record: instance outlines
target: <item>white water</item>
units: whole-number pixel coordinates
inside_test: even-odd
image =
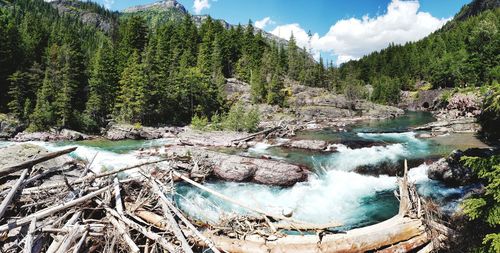
[[[67,145],[56,145],[55,143],[51,143],[38,141],[32,141],[27,143],[41,146],[50,151],[56,151],[64,149],[69,146],[78,148],[73,152],[69,154],[76,158],[88,161],[88,162],[92,161],[90,169],[97,173],[107,170],[127,167],[150,161],[158,160],[155,158],[139,158],[135,151],[125,154],[119,154],[99,148],[71,143]],[[144,144],[144,146],[150,146],[159,145],[166,142],[163,140],[155,140]],[[137,171],[136,169],[134,170],[127,171],[127,174],[132,174]]]
[[[299,183],[291,188],[284,188],[272,187],[250,183],[211,183],[207,186],[248,205],[261,208],[273,213],[279,213],[286,208],[294,211],[293,217],[300,220],[318,223],[337,221],[347,224],[355,224],[367,219],[368,212],[391,212],[390,208],[386,210],[378,210],[382,207],[366,206],[366,199],[377,198],[377,193],[384,192],[392,192],[396,187],[396,177],[382,176],[377,177],[358,174],[350,170],[363,165],[375,165],[385,161],[395,162],[409,156],[414,152],[427,152],[428,144],[424,141],[417,139],[414,133],[408,133],[391,133],[373,134],[359,133],[358,136],[366,139],[378,141],[385,141],[393,143],[385,146],[376,146],[356,149],[352,149],[340,144],[331,145],[338,151],[328,156],[326,161],[317,162],[323,166],[324,174],[310,178],[308,182]],[[221,215],[227,216],[236,213],[248,213],[239,207],[192,189],[181,189],[180,192],[183,196],[179,202],[182,208],[191,215],[199,219],[216,222]],[[462,193],[462,189],[454,188],[447,188],[435,181],[428,179],[427,174],[427,165],[423,164],[415,168],[410,169],[409,179],[419,185],[418,189],[421,194],[441,199],[451,195]],[[260,154],[269,153],[270,144],[259,143],[248,151]],[[395,197],[392,202],[397,203]]]
[[[409,154],[409,150],[406,149],[404,145],[399,143],[385,146],[376,146],[356,149],[352,149],[342,144],[333,144],[332,146],[336,148],[337,152],[331,154],[331,158],[326,162],[326,169],[331,170],[342,170],[349,171],[364,165],[375,165],[385,161],[395,162],[402,157]]]
[[[350,170],[362,165],[373,165],[386,161],[396,161],[408,156],[414,151],[425,152],[428,147],[427,142],[415,138],[415,133],[402,133],[368,134],[358,133],[359,137],[372,140],[392,142],[389,145],[352,149],[340,144],[334,144],[338,152],[326,156],[326,160],[318,163],[323,165],[325,172],[319,176],[312,175],[307,182],[299,183],[290,188],[273,187],[249,183],[236,183],[228,182],[206,183],[207,186],[244,203],[275,213],[280,213],[284,209],[293,209],[295,219],[318,223],[337,221],[346,224],[356,224],[362,221],[369,220],[370,212],[390,213],[396,210],[376,204],[380,201],[379,193],[384,192],[391,194],[392,190],[396,189],[396,177],[382,176],[377,177],[358,174]],[[184,211],[193,216],[203,220],[215,222],[223,215],[247,213],[243,209],[187,186],[179,186],[179,203]],[[110,168],[119,168],[143,162],[146,160],[137,157],[135,153],[119,154],[90,146],[69,144],[64,146],[43,142],[30,142],[44,147],[52,151],[63,149],[69,146],[79,146],[72,155],[81,159],[90,160],[98,153],[93,163],[92,169],[99,172],[103,167]],[[439,199],[462,193],[464,189],[458,188],[447,188],[435,181],[428,179],[426,173],[428,167],[424,164],[410,170],[409,177],[419,185],[418,189],[421,194]],[[260,154],[268,154],[272,145],[265,143],[258,143],[248,151]],[[392,197],[385,197],[385,202],[396,203],[396,199]],[[145,143],[145,146],[161,144],[162,140],[155,143]],[[456,202],[451,202],[449,208],[454,209]],[[366,204],[367,199],[375,200],[370,204]],[[9,144],[0,141],[0,147]]]

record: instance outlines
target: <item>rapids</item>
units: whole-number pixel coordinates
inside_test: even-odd
[[[403,116],[393,119],[364,122],[348,127],[343,131],[337,132],[331,129],[316,131],[305,131],[298,134],[297,138],[327,140],[337,152],[312,152],[287,149],[266,143],[260,143],[246,150],[235,149],[223,151],[251,156],[260,156],[265,155],[288,162],[308,165],[312,169],[312,174],[307,182],[299,183],[289,188],[275,187],[250,183],[241,183],[214,181],[206,182],[206,186],[247,204],[279,214],[285,209],[292,209],[294,219],[317,223],[336,221],[341,222],[348,228],[372,224],[389,218],[397,212],[398,202],[393,193],[396,188],[396,177],[384,175],[375,176],[359,174],[354,171],[359,166],[395,163],[402,167],[404,159],[423,159],[447,154],[457,147],[450,143],[437,142],[432,139],[420,139],[416,137],[417,133],[409,131],[409,127],[425,124],[433,120],[429,113],[410,112]],[[89,161],[93,159],[92,167],[94,171],[128,166],[146,161],[136,156],[136,151],[143,148],[158,147],[169,142],[168,138],[150,141],[137,141],[133,140],[117,141],[94,140],[90,141],[49,143],[43,142],[30,142],[45,147],[50,150],[58,150],[70,146],[79,146],[72,156]],[[209,222],[215,222],[222,217],[226,217],[236,214],[251,214],[240,208],[183,183],[177,183],[175,199],[180,206],[190,216]],[[465,194],[472,186],[449,188],[438,182],[428,179],[426,173],[427,165],[424,163],[410,169],[409,179],[417,183],[418,190],[421,194],[431,197],[446,210],[452,212]],[[14,144],[10,142],[0,142],[0,147]],[[464,148],[462,141],[460,148]]]

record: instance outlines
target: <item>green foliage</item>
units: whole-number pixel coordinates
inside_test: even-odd
[[[267,103],[269,104],[283,106],[286,104],[286,95],[285,93],[283,80],[281,80],[281,78],[276,75],[274,75],[271,80],[267,93]]]
[[[258,126],[260,122],[260,114],[257,108],[253,107],[249,110],[241,103],[237,103],[232,106],[227,114],[222,114],[214,113],[209,123],[208,117],[195,115],[191,120],[191,125],[194,129],[201,130],[226,130],[237,131],[254,132],[258,130]]]
[[[473,16],[466,15],[467,18],[458,18],[449,22],[444,28],[433,33],[420,41],[407,43],[403,45],[391,45],[385,49],[370,54],[357,61],[351,61],[342,65],[339,71],[355,72],[359,73],[359,79],[367,83],[376,78],[383,76],[391,78],[399,78],[403,88],[408,89],[406,80],[426,80],[431,82],[435,88],[442,87],[456,87],[479,86],[491,84],[494,80],[498,80],[498,69],[500,59],[497,54],[500,47],[500,36],[498,36],[500,21],[500,8],[484,8]],[[478,2],[482,5],[483,1],[474,1],[470,6],[474,6]]]
[[[487,94],[483,102],[482,111],[481,115],[479,117],[479,121],[482,127],[482,132],[486,137],[494,140],[500,138],[500,84],[495,84],[497,85],[492,86],[491,90],[487,92]]]
[[[241,103],[237,103],[233,105],[228,113],[224,118],[222,122],[222,125],[224,129],[235,131],[241,131],[252,132],[257,130],[260,119],[259,113],[257,108],[253,108],[249,110]]]
[[[373,79],[373,87],[372,100],[380,103],[387,104],[398,104],[400,97],[400,83],[399,79],[395,78],[391,78],[386,76],[382,76],[382,77]]]
[[[491,233],[484,235],[483,243],[487,252],[497,252],[500,248],[500,233],[498,233],[498,228],[500,224],[500,156],[495,155],[487,158],[473,157],[464,157],[462,160],[466,166],[470,167],[483,182],[485,189],[484,193],[482,195],[469,198],[463,202],[463,210],[470,220],[478,220],[484,222],[486,227],[487,225]]]
[[[208,118],[205,116],[201,116],[195,115],[191,120],[191,126],[193,129],[200,130],[206,130],[206,129],[208,125]]]

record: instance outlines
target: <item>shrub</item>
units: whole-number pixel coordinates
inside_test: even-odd
[[[193,129],[202,130],[211,130],[215,131],[222,130],[240,131],[252,132],[257,131],[260,120],[260,114],[257,108],[255,107],[248,108],[241,103],[237,103],[232,106],[227,114],[223,115],[217,113],[212,116],[209,123],[208,118],[204,116],[200,116],[196,115],[192,118],[191,125]]]
[[[498,227],[500,224],[500,156],[494,155],[488,158],[472,157],[466,157],[462,158],[466,166],[472,168],[473,172],[483,181],[485,192],[478,196],[471,197],[465,200],[462,205],[463,211],[471,221],[479,221],[483,224],[481,228],[475,228],[473,232],[480,231],[487,231],[480,236],[484,236],[482,241],[483,247],[479,249],[482,252],[500,252],[500,233],[498,233]]]
[[[208,119],[206,116],[202,116],[194,115],[191,121],[191,126],[193,129],[200,130],[205,130],[208,125]]]

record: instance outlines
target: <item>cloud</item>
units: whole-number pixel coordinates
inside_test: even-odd
[[[111,9],[111,7],[114,3],[116,1],[112,0],[104,0],[104,7],[108,9]]]
[[[260,28],[258,29],[263,29],[268,25],[274,24],[275,23],[270,17],[266,17],[262,19],[255,22],[255,27]]]
[[[193,6],[195,14],[200,14],[203,9],[209,9],[210,7],[210,5],[209,0],[194,0],[194,4]]]
[[[353,18],[340,20],[335,23],[324,36],[320,36],[316,33],[312,35],[310,41],[305,30],[298,24],[289,24],[276,27],[271,33],[283,38],[288,39],[292,31],[297,41],[297,45],[310,47],[313,52],[323,52],[330,53],[337,56],[337,65],[350,60],[357,59],[367,54],[387,47],[390,43],[401,44],[411,41],[416,41],[423,38],[444,25],[450,19],[440,19],[432,16],[430,13],[419,11],[420,5],[418,1],[408,1],[394,0],[388,5],[386,13],[372,18],[366,15],[361,18]]]

